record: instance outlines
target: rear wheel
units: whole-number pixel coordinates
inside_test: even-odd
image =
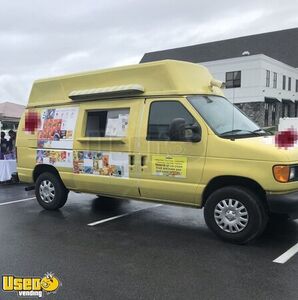
[[[45,172],[40,175],[37,179],[35,185],[35,192],[38,203],[44,208],[48,210],[55,210],[61,208],[66,203],[68,195],[68,190],[67,190],[59,177],[51,173]]]
[[[212,193],[208,198],[205,205],[204,212],[205,221],[208,226],[216,235],[225,240],[231,242],[241,244],[247,243],[262,233],[266,226],[268,218],[268,216],[258,196],[246,188],[235,186],[231,186],[222,188]]]

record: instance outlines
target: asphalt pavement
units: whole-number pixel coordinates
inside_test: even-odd
[[[18,276],[42,276],[47,272],[53,272],[59,279],[62,285],[55,294],[45,295],[45,299],[79,300],[98,299],[241,299],[298,299],[298,253],[283,264],[272,262],[298,242],[298,220],[278,221],[270,222],[263,236],[253,243],[243,246],[226,243],[214,236],[204,223],[203,211],[195,209],[165,205],[158,206],[154,203],[149,203],[108,198],[98,198],[94,195],[70,193],[67,204],[59,211],[45,211],[38,205],[33,192],[25,192],[23,185],[0,185],[0,275],[11,274]],[[0,299],[20,299],[15,292],[0,292]]]

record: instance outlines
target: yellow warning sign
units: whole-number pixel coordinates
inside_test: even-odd
[[[187,157],[181,156],[171,156],[153,155],[152,158],[152,171],[153,175],[163,176],[176,177],[185,178],[186,176],[187,164]]]

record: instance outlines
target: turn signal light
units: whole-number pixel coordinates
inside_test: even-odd
[[[277,182],[285,183],[289,181],[290,169],[290,167],[285,165],[278,165],[273,167],[273,173],[275,180],[279,181]]]

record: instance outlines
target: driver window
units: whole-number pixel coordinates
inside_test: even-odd
[[[185,126],[199,125],[194,118],[182,104],[178,101],[156,101],[151,103],[150,109],[148,126],[147,135],[147,140],[158,141],[170,141],[169,131],[170,125],[174,119],[185,119]],[[191,129],[185,129],[185,142],[191,137],[192,133]]]

